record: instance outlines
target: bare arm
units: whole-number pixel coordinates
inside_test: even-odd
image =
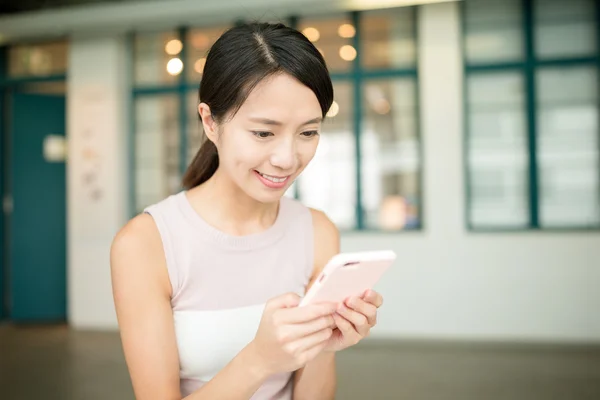
[[[152,217],[144,214],[133,219],[116,236],[111,249],[111,269],[114,298],[125,356],[129,370],[135,395],[137,400],[158,399],[182,399],[179,384],[179,363],[170,298],[171,288],[161,239]],[[186,398],[192,400],[225,398],[230,399],[249,399],[268,376],[267,372],[258,367],[256,352],[251,343],[243,350],[207,384]]]
[[[329,400],[334,398],[336,387],[336,377],[335,352],[322,352],[319,356],[310,362],[304,367],[296,371],[294,378],[295,382],[293,399],[298,400],[310,399],[313,400]],[[314,231],[314,268],[312,277],[308,287],[311,286],[331,257],[339,253],[340,249],[340,242],[338,229],[336,227],[323,212],[311,209]]]

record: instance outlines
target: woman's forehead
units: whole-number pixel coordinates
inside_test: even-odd
[[[312,90],[287,74],[280,74],[259,82],[251,92],[239,111],[240,115],[246,117],[271,119],[276,121],[280,118],[291,119],[297,119],[304,122],[321,116],[321,110],[320,105],[316,96]]]

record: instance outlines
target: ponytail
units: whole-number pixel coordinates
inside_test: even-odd
[[[204,141],[185,173],[183,179],[183,187],[188,190],[200,185],[208,180],[216,171],[219,165],[219,159],[217,149],[214,143],[205,137]]]

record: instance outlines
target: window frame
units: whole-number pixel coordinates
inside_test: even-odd
[[[535,52],[535,0],[520,0],[522,16],[522,27],[524,46],[524,52],[522,61],[478,63],[469,63],[466,50],[467,30],[466,7],[466,1],[460,3],[461,33],[461,45],[464,78],[463,83],[463,106],[464,136],[462,145],[463,155],[463,161],[465,226],[469,232],[517,232],[530,231],[559,232],[596,231],[600,230],[600,222],[596,225],[582,226],[560,226],[544,227],[540,225],[540,184],[538,158],[538,138],[537,107],[538,93],[536,85],[536,72],[545,68],[560,67],[595,67],[600,74],[600,2],[594,2],[595,8],[595,21],[596,47],[595,54],[585,57],[575,57],[569,56],[539,59]],[[470,212],[472,204],[472,186],[471,171],[469,167],[471,134],[469,124],[469,117],[468,78],[473,75],[488,72],[517,72],[522,76],[524,84],[524,110],[526,130],[526,137],[528,188],[528,203],[529,222],[526,227],[478,227],[473,225],[470,216]],[[600,174],[598,175],[597,189],[600,193]],[[597,106],[600,115],[600,92]],[[600,150],[599,148],[598,165],[600,165]],[[598,131],[600,147],[600,127]]]

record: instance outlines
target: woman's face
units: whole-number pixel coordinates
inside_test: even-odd
[[[216,128],[213,137],[207,132],[209,138],[215,142],[219,155],[219,173],[224,173],[242,190],[250,197],[264,203],[277,201],[285,192],[312,159],[317,149],[322,117],[321,107],[314,93],[294,78],[286,74],[279,74],[261,81],[250,94],[235,116]]]

